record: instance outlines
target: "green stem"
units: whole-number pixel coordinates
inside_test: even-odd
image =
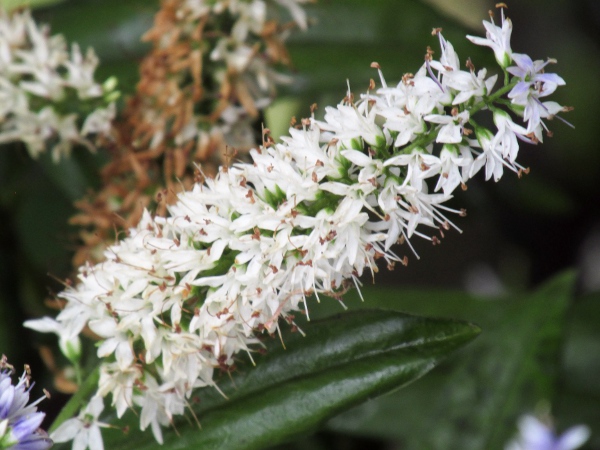
[[[99,367],[96,367],[79,387],[78,391],[74,394],[60,412],[50,427],[48,432],[53,432],[63,423],[67,420],[73,417],[83,404],[97,388],[99,377]]]
[[[82,370],[81,365],[78,363],[80,362],[75,362],[73,366],[75,371],[76,382],[78,386],[81,386],[83,381]]]
[[[518,80],[516,80],[501,88],[489,96],[485,98],[480,102],[476,104],[469,110],[469,114],[472,115],[492,103],[498,99],[503,95],[511,90],[517,84]]]

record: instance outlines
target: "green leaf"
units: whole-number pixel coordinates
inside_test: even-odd
[[[430,293],[429,299],[426,292],[397,294],[397,307],[432,315],[452,315],[479,322],[484,331],[480,338],[463,352],[463,357],[452,364],[445,364],[440,369],[399,393],[381,399],[343,414],[330,422],[329,426],[335,430],[389,438],[405,442],[408,448],[449,449],[468,449],[502,448],[516,430],[516,420],[521,414],[532,412],[540,399],[553,401],[559,369],[560,344],[563,336],[566,308],[572,296],[574,273],[565,273],[553,279],[533,294],[498,300],[479,300],[464,294]],[[388,303],[385,292],[373,293],[363,292],[369,299],[367,303]],[[358,306],[348,302],[351,308]]]
[[[112,450],[130,448],[133,439],[137,450],[164,449],[259,449],[285,441],[295,436],[308,433],[336,414],[368,399],[391,391],[412,382],[432,369],[446,355],[470,341],[479,333],[479,328],[468,323],[446,319],[428,319],[390,311],[365,311],[346,314],[311,323],[305,327],[306,337],[289,331],[283,333],[284,349],[279,339],[268,339],[266,354],[255,358],[256,368],[244,363],[230,381],[225,376],[217,384],[228,394],[229,400],[214,394],[214,390],[205,389],[208,393],[194,409],[202,425],[200,430],[191,421],[175,424],[176,433],[172,428],[164,433],[165,443],[162,447],[154,441],[150,432],[142,433],[138,430],[138,418],[129,413],[131,432],[126,436],[117,431],[107,430],[105,445]]]

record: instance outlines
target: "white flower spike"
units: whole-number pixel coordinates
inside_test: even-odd
[[[458,186],[463,187],[484,166],[486,179],[500,180],[506,167],[520,174],[528,171],[517,163],[519,141],[536,142],[526,127],[505,108],[520,106],[501,98],[523,81],[532,84],[560,84],[533,71],[516,74],[514,79],[492,93],[497,78],[468,64],[469,72],[460,71],[459,58],[451,44],[440,36],[443,57],[437,62],[428,51],[429,59],[414,73],[405,74],[395,87],[386,82],[377,62],[371,65],[379,71],[382,86],[378,90],[373,86],[355,102],[350,92],[337,107],[326,107],[324,120],[305,119],[277,144],[266,138],[263,145],[249,152],[253,161],[220,168],[217,175],[180,194],[166,217],[154,217],[147,211],[126,238],[107,248],[105,261],[80,268],[78,282],[58,295],[67,303],[54,322],[44,319],[27,323],[30,328],[53,332],[67,340],[87,327],[100,337],[97,350],[100,375],[96,399],[109,396],[119,418],[130,408],[141,408],[140,428],[150,428],[158,442],[162,441],[162,429],[183,413],[195,388],[216,387],[214,371],[230,369],[238,352],[252,352],[261,333],[276,333],[285,324],[294,325],[294,312],[309,312],[308,298],[312,295],[340,296],[366,272],[376,273],[379,258],[391,268],[397,263],[407,264],[408,257],[397,255],[394,244],[405,242],[416,256],[409,239],[417,235],[438,245],[448,229],[461,230],[446,217],[450,213],[464,216],[466,212],[445,206]],[[487,44],[500,56],[501,69],[507,68],[506,55],[512,55],[509,45],[511,22],[502,15],[502,28],[489,23]],[[80,425],[86,416],[83,412],[58,438],[65,439],[84,433]],[[77,438],[81,444],[98,446],[99,422],[94,430]],[[262,18],[258,0],[245,3],[247,18]],[[493,116],[496,129],[484,128],[475,121],[479,115]],[[232,7],[239,2],[216,3],[212,7]],[[556,112],[556,105],[545,102],[548,114]],[[201,12],[205,3],[187,1]],[[89,421],[96,423],[96,405]]]

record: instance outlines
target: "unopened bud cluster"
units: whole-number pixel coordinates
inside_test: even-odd
[[[435,242],[453,225],[444,215],[449,212],[462,214],[445,206],[455,190],[484,168],[486,179],[500,180],[505,168],[518,172],[524,170],[516,161],[520,142],[541,142],[545,121],[564,108],[554,103],[540,100],[564,82],[559,76],[541,72],[544,65],[509,49],[511,22],[503,16],[501,26],[486,22],[488,39],[470,38],[477,44],[490,46],[502,57],[500,69],[506,73],[504,85],[496,89],[497,75],[488,76],[486,69],[476,71],[471,61],[463,71],[453,47],[436,29],[441,48],[439,60],[428,50],[424,65],[392,87],[380,72],[381,87],[371,84],[369,91],[356,99],[349,93],[339,106],[326,108],[324,120],[305,119],[277,144],[266,134],[262,147],[251,151],[252,162],[223,167],[213,179],[199,175],[193,190],[182,193],[165,218],[153,218],[147,211],[138,227],[131,230],[129,236],[106,250],[106,262],[81,267],[77,284],[58,295],[67,303],[57,318],[27,322],[30,328],[58,333],[63,343],[76,341],[85,327],[100,337],[98,352],[101,363],[97,397],[110,396],[119,417],[135,405],[141,408],[141,428],[151,427],[158,442],[162,440],[160,427],[169,425],[175,415],[184,414],[187,401],[196,387],[215,386],[214,372],[232,366],[237,352],[251,352],[259,343],[256,335],[276,332],[285,323],[294,326],[294,310],[308,311],[308,296],[328,295],[338,298],[366,272],[376,273],[378,258],[391,267],[408,259],[395,253],[392,245],[417,235]],[[486,129],[473,120],[476,114],[492,114],[496,129]]]

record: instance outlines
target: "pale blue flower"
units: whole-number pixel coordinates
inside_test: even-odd
[[[504,450],[573,450],[579,448],[589,439],[590,433],[589,428],[583,425],[575,426],[568,429],[561,435],[556,435],[552,428],[531,415],[525,415],[518,422],[519,434],[518,438],[507,445]]]
[[[45,415],[41,412],[37,412],[37,404],[46,397],[43,397],[28,405],[31,387],[27,371],[23,374],[16,385],[12,384],[12,368],[3,356],[0,363],[0,449],[13,450],[45,450],[51,447],[53,443],[48,437],[47,433],[39,427]]]

